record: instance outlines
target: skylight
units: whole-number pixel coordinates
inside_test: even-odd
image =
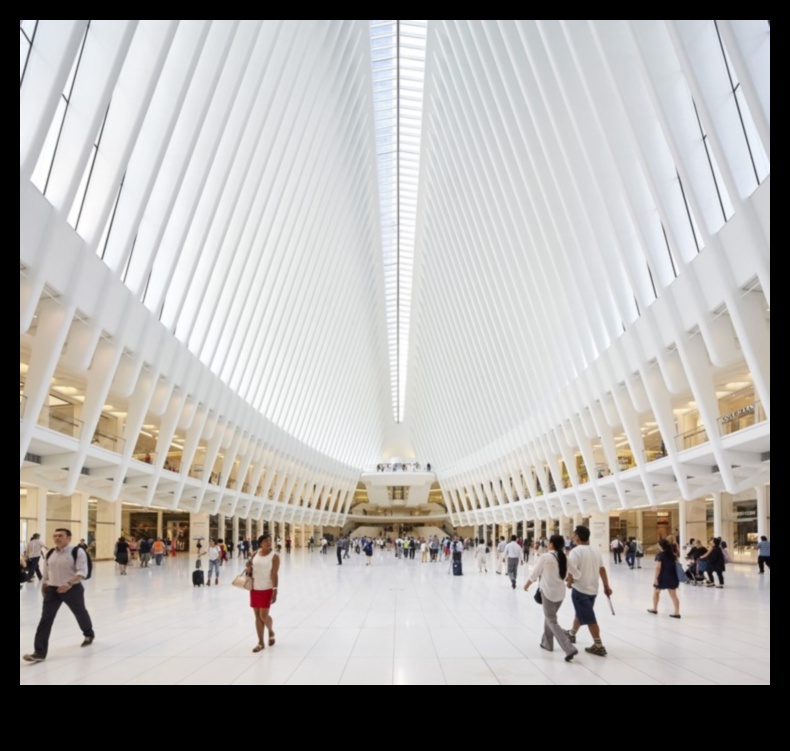
[[[423,98],[427,20],[372,20],[370,24],[371,38],[376,135],[386,310],[393,410],[394,419],[399,423],[403,420],[408,352],[421,129]]]

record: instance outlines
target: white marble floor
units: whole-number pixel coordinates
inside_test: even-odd
[[[148,569],[130,568],[128,576],[118,576],[111,562],[96,563],[94,576],[86,585],[86,600],[97,634],[94,645],[80,649],[82,636],[70,611],[62,607],[54,627],[47,661],[36,664],[22,662],[21,654],[32,651],[33,636],[40,612],[38,587],[30,583],[20,592],[20,681],[21,685],[90,684],[242,684],[403,684],[523,684],[693,684],[770,684],[770,574],[759,576],[755,566],[728,566],[725,589],[683,586],[680,592],[682,620],[669,619],[669,601],[657,617],[646,612],[652,593],[650,567],[630,572],[625,565],[609,566],[616,615],[611,615],[602,597],[596,605],[608,657],[580,654],[572,664],[564,663],[562,652],[547,653],[539,648],[543,612],[529,594],[511,588],[505,576],[478,573],[470,554],[465,558],[465,576],[451,577],[448,564],[396,560],[392,553],[377,553],[370,568],[355,554],[338,567],[333,550],[327,556],[299,550],[283,558],[279,601],[273,610],[277,645],[254,655],[254,624],[246,593],[229,585],[239,566],[233,560],[225,567],[219,586],[193,588],[190,583],[192,560],[185,555]],[[560,612],[560,622],[570,624],[573,608],[568,597]],[[589,644],[589,634],[581,632],[579,647]],[[527,567],[520,568],[520,582],[526,581]]]

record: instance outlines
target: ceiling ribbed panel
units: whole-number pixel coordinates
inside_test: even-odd
[[[70,212],[71,223],[155,317],[243,399],[299,440],[341,461],[360,465],[376,460],[380,449],[388,376],[384,319],[369,37],[367,21],[94,21],[72,43],[72,70],[61,103],[66,112],[54,155],[45,148],[38,163],[39,187],[56,206]],[[56,113],[52,132],[61,128]],[[42,34],[52,28],[42,21]]]
[[[36,445],[57,449],[44,464],[25,467],[31,481],[67,494],[89,481],[87,492],[257,518],[335,523],[348,513],[360,471],[390,456],[432,464],[455,525],[566,517],[757,490],[770,481],[770,21],[769,20],[446,20],[412,21],[45,20],[20,22],[20,463]],[[49,401],[56,386],[71,410],[62,448]]]
[[[661,348],[706,324],[705,293],[688,295],[699,277],[678,287],[678,278],[736,215],[741,198],[751,195],[768,176],[766,97],[762,85],[738,86],[738,76],[766,70],[767,23],[694,21],[494,21],[439,20],[430,23],[428,39],[413,324],[407,411],[418,452],[443,468],[443,483],[456,488],[477,507],[474,477],[501,479],[520,471],[533,477],[572,464],[586,438],[580,438],[572,420],[587,420],[590,439],[604,432],[586,411],[625,382],[636,412],[657,411],[668,390],[662,383],[653,394],[627,379],[666,354]],[[642,319],[670,289],[684,303],[664,317],[639,329]],[[608,416],[610,424],[628,424],[620,407]],[[687,360],[685,376],[692,385],[696,379]],[[523,499],[527,488],[505,493]]]

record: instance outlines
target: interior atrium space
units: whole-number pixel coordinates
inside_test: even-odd
[[[20,20],[20,685],[59,684],[693,685],[770,684],[770,20]]]

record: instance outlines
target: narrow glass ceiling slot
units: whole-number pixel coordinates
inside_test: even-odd
[[[395,422],[403,421],[408,351],[413,261],[423,97],[427,20],[371,20],[370,24],[376,130],[376,139],[388,334],[393,411]]]

